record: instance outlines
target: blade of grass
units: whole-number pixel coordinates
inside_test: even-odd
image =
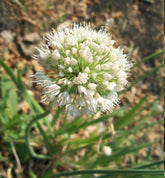
[[[115,149],[119,149],[117,148],[121,146],[120,145],[125,143],[126,141],[127,143],[127,139],[124,138],[127,138],[132,135],[136,134],[142,130],[144,129],[144,125],[146,130],[147,129],[151,127],[153,130],[153,126],[160,124],[161,124],[161,121],[159,121],[149,124],[145,125],[147,119],[148,119],[149,116],[147,114],[145,118],[145,115],[142,120],[142,118],[139,118],[143,121],[141,122],[133,128],[130,129],[132,130],[124,130],[126,131],[119,133],[121,132],[117,131],[117,135],[115,137],[114,135],[114,140],[117,140],[117,142],[115,142],[111,143],[112,148]],[[140,140],[135,141],[138,143],[140,143],[141,140],[144,140],[142,139]],[[147,130],[146,132],[148,132]],[[145,133],[144,134],[145,136]],[[106,140],[106,137],[105,138]]]
[[[132,68],[133,68],[141,64],[142,63],[143,63],[153,58],[162,54],[164,54],[164,50],[160,50],[156,52],[151,54],[151,55],[148,56],[143,58],[143,59],[137,62],[136,61],[136,65],[135,63]]]
[[[148,126],[150,128],[147,132],[144,133],[143,136],[138,139],[137,141],[139,142],[145,139],[144,138],[146,137],[146,135],[148,135],[148,133],[150,133],[151,131],[153,131],[154,128],[157,126],[158,123],[162,123],[163,121],[160,120],[160,121],[156,121],[157,122],[151,123],[151,124],[148,124]],[[157,144],[160,140],[157,139]],[[147,126],[146,127],[147,127]]]
[[[121,177],[121,176],[117,176],[117,178],[153,178],[153,175],[126,175],[126,176],[123,176]],[[106,174],[107,175],[100,176],[96,178],[110,178],[110,177],[114,177],[114,176],[109,176],[109,174]],[[162,178],[162,175],[155,175],[154,178]],[[86,178],[85,176],[84,178]],[[116,177],[116,176],[115,176]]]
[[[125,126],[127,124],[132,120],[136,113],[140,108],[145,101],[146,101],[147,97],[147,94],[146,96],[142,98],[139,102],[140,103],[138,103],[127,113],[125,115],[114,122],[114,125],[116,129],[121,128]]]
[[[53,121],[52,119],[51,125],[54,125],[58,118],[60,113],[62,112],[63,108],[64,107],[58,107],[54,116],[53,117]]]
[[[156,164],[156,166],[159,165],[163,164],[164,163],[163,159],[162,161],[158,161],[148,164],[141,166],[136,167],[133,169],[142,169],[155,166]]]
[[[150,114],[150,116],[154,115],[152,116],[156,116],[157,113],[160,114],[160,112],[157,112],[157,101],[164,95],[159,95],[155,100],[146,104],[143,108],[139,109],[137,113],[136,114],[137,117],[141,112],[142,114],[142,111],[147,110],[151,111],[148,113],[148,117]],[[142,118],[139,118],[140,121],[143,117],[140,117]],[[137,120],[133,121],[133,122],[137,122],[135,121]]]
[[[133,86],[137,84],[141,81],[145,79],[153,73],[158,71],[160,68],[164,67],[163,63],[162,65],[161,65],[157,67],[156,67],[148,72],[146,74],[139,77],[137,77],[139,78],[124,90],[118,93],[120,94],[125,92],[132,88]]]
[[[164,174],[163,170],[144,170],[146,169],[138,170],[131,169],[129,170],[85,170],[79,171],[69,172],[65,172],[50,176],[50,178],[55,178],[64,176],[65,177],[76,175],[91,174],[109,174],[109,176],[115,176],[132,175],[134,176],[139,175],[164,175]]]
[[[79,145],[83,144],[84,145],[97,142],[99,140],[100,136],[96,135],[98,136],[90,136],[89,138],[83,139],[73,140],[71,141],[71,145]],[[70,142],[70,141],[69,140],[69,142]],[[65,144],[66,144],[66,143],[65,142]]]
[[[16,86],[18,86],[18,82],[17,79],[10,68],[1,60],[3,59],[0,59],[0,65],[2,65],[2,66],[5,70],[7,74],[8,72],[8,74],[11,78],[13,82],[14,82]]]

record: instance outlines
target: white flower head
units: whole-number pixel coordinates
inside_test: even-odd
[[[79,72],[78,76],[73,79],[73,83],[75,84],[79,84],[77,85],[82,84],[86,84],[89,78],[87,73],[83,73]]]
[[[118,97],[117,92],[122,90],[127,83],[127,73],[131,66],[130,62],[127,59],[122,49],[113,47],[114,42],[109,34],[103,29],[97,31],[89,24],[82,25],[74,24],[71,28],[65,27],[64,29],[54,30],[45,36],[46,43],[37,48],[38,53],[33,56],[45,69],[51,69],[51,73],[47,74],[42,72],[37,72],[31,77],[34,77],[34,82],[41,86],[43,90],[42,93],[43,101],[55,103],[55,106],[65,106],[67,115],[71,118],[75,118],[80,116],[83,114],[96,114],[97,111],[110,112],[113,110],[114,106],[118,104]],[[48,76],[51,75],[51,78]]]

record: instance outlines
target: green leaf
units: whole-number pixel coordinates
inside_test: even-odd
[[[156,67],[151,70],[145,74],[137,78],[139,79],[136,80],[129,86],[124,90],[120,92],[119,93],[119,94],[123,93],[129,90],[135,85],[137,84],[141,81],[145,79],[153,73],[157,72],[160,68],[164,67],[163,63],[162,65]]]
[[[147,97],[147,94],[146,96],[142,98],[139,102],[140,103],[138,103],[129,111],[122,117],[117,120],[116,120],[114,124],[116,129],[121,128],[127,125],[134,117],[136,113],[140,108],[145,101],[146,101]]]
[[[161,51],[158,51],[146,57],[145,57],[141,60],[135,63],[132,68],[133,68],[141,64],[142,63],[143,63],[151,59],[164,53],[164,50],[159,50]],[[148,0],[150,1],[152,0]]]
[[[16,86],[17,84],[17,79],[10,68],[3,62],[4,61],[0,59],[0,65],[2,65],[2,66],[5,70],[6,72],[11,78],[15,84]]]
[[[163,159],[162,161],[158,161],[153,163],[148,164],[136,167],[133,169],[142,169],[155,166],[156,164],[156,166],[164,163]]]
[[[6,107],[6,112],[5,112],[9,117],[13,117],[17,112],[18,100],[17,94],[12,82],[11,81],[4,73],[1,77],[1,86],[2,96],[2,100],[4,100],[7,108]]]
[[[164,171],[162,170],[148,170],[144,169],[138,170],[128,169],[130,170],[84,170],[80,171],[66,172],[61,173],[52,175],[52,176],[49,177],[52,178],[62,177],[67,177],[75,175],[94,174],[109,174],[109,178],[111,176],[117,176],[130,175],[134,176],[139,175],[164,175]]]

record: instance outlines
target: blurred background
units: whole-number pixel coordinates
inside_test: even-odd
[[[161,161],[163,158],[163,136],[164,132],[163,119],[163,70],[162,66],[163,62],[163,41],[164,37],[163,32],[164,27],[163,18],[163,0],[96,0],[39,0],[35,1],[31,0],[0,0],[0,58],[11,70],[18,80],[21,78],[22,83],[14,83],[9,71],[2,64],[0,67],[0,113],[0,177],[18,177],[23,175],[29,177],[45,175],[49,171],[61,172],[83,168],[91,168],[84,165],[88,159],[83,156],[87,154],[87,150],[76,153],[80,157],[74,159],[74,155],[70,154],[65,160],[77,160],[78,163],[80,158],[84,158],[84,164],[74,163],[70,164],[67,162],[57,164],[53,167],[54,162],[58,156],[57,152],[54,159],[50,161],[42,161],[33,158],[26,154],[22,153],[25,148],[24,133],[26,126],[29,121],[30,117],[44,110],[33,112],[29,103],[22,94],[21,84],[26,88],[26,92],[39,103],[39,107],[43,109],[48,108],[45,104],[40,102],[40,90],[36,88],[32,83],[32,79],[28,76],[40,70],[45,71],[32,57],[35,51],[35,46],[41,42],[44,35],[52,30],[60,27],[69,26],[74,23],[90,22],[97,29],[104,26],[116,41],[115,46],[123,48],[128,57],[135,65],[131,70],[128,84],[126,90],[120,93],[120,107],[122,108],[111,116],[114,120],[119,120],[120,117],[124,118],[132,117],[133,121],[130,125],[131,118],[122,126],[116,121],[117,140],[121,134],[122,136],[124,131],[135,131],[129,134],[131,138],[125,137],[125,142],[118,147],[124,148],[124,146],[133,145],[138,140],[139,145],[152,142],[152,144],[136,150],[121,154],[120,158],[107,159],[106,165],[100,162],[101,167],[130,168],[134,166],[155,161]],[[87,128],[83,128],[75,130],[75,134],[68,132],[69,138],[80,139],[89,139],[92,132],[96,129],[92,124]],[[100,135],[110,121],[104,119],[99,121]],[[64,138],[59,138],[59,149],[64,147],[69,143],[63,142]],[[36,150],[45,153],[38,141],[34,146]],[[34,126],[33,132],[36,142],[39,132]],[[17,152],[20,161],[16,161],[16,157],[13,150]],[[98,136],[90,143],[97,144]],[[141,125],[140,130],[136,131],[132,130]],[[129,110],[134,107],[134,116]],[[93,147],[87,145],[88,149],[94,151]],[[94,164],[93,168],[97,168],[98,164]],[[115,139],[110,141],[113,146]],[[158,168],[164,168],[159,163]],[[118,149],[117,145],[114,145],[114,149]],[[92,159],[97,161],[97,156]],[[57,124],[55,130],[59,130]],[[110,143],[109,142],[105,137],[106,143]],[[57,122],[60,125],[62,121]],[[146,96],[143,102],[142,99]],[[46,168],[42,169],[43,165]]]

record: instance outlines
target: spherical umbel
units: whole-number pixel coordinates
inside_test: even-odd
[[[97,31],[92,28],[90,24],[82,25],[75,24],[70,28],[66,28],[58,30],[54,30],[45,36],[44,38],[46,42],[35,49],[39,52],[33,56],[45,69],[53,71],[51,75],[51,79],[46,73],[40,72],[36,72],[33,76],[36,83],[42,87],[43,91],[42,90],[43,101],[49,102],[53,103],[55,107],[61,106],[65,106],[68,117],[72,119],[87,114],[94,114],[98,111],[106,112],[110,112],[113,110],[114,106],[118,104],[118,96],[117,92],[121,91],[127,83],[127,73],[131,66],[130,62],[127,59],[122,49],[113,47],[114,42],[109,34],[103,29]]]

